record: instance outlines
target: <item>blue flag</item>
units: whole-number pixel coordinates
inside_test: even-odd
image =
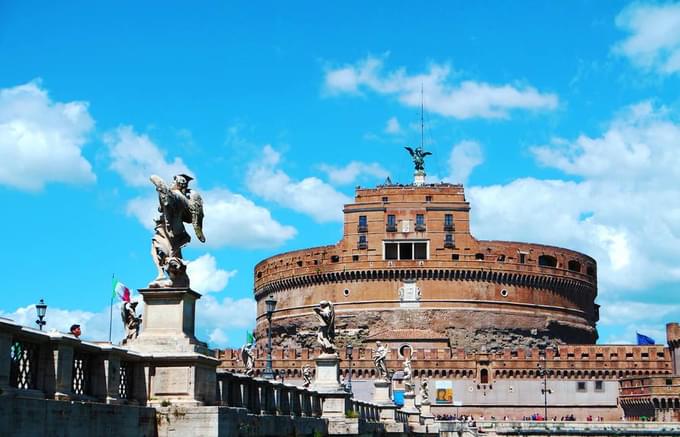
[[[656,344],[654,339],[652,338],[639,333],[636,333],[637,337],[637,345],[654,345]]]

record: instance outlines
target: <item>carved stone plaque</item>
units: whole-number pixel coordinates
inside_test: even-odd
[[[400,298],[400,307],[419,307],[420,305],[421,292],[417,285],[415,280],[405,280],[399,290]]]
[[[155,369],[154,382],[154,395],[185,395],[189,394],[189,389],[191,373],[191,369],[188,367],[158,367]]]

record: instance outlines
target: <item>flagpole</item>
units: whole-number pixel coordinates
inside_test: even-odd
[[[109,343],[113,342],[112,341],[112,309],[114,297],[113,299],[113,292],[111,296],[110,309],[110,317],[109,336]],[[112,283],[115,276],[115,274],[112,274]]]

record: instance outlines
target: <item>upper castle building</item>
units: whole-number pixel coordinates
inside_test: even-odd
[[[508,347],[541,347],[550,344],[594,344],[597,338],[596,323],[598,319],[596,261],[589,256],[569,249],[530,243],[478,240],[470,232],[470,207],[461,184],[423,184],[424,172],[416,173],[416,183],[408,185],[386,183],[375,188],[356,188],[354,203],[344,205],[344,235],[337,244],[288,252],[267,258],[255,266],[254,290],[257,303],[257,338],[266,339],[265,299],[271,295],[278,301],[272,324],[275,345],[313,347],[316,329],[312,308],[322,300],[330,300],[335,304],[338,344],[359,344],[378,340],[415,346],[449,346],[481,351],[484,347],[490,352]]]

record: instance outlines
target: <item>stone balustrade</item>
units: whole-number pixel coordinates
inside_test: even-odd
[[[0,318],[0,390],[4,393],[8,393],[23,397],[66,400],[94,401],[112,404],[121,403],[130,403],[145,405],[147,401],[145,370],[149,358],[145,356],[108,343],[96,343],[83,341],[71,335],[53,331],[44,332],[17,324],[8,319]]]

